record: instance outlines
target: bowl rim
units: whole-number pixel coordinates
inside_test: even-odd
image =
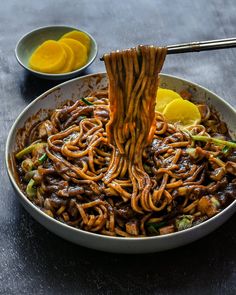
[[[64,25],[47,25],[49,26],[37,27],[37,28],[30,31],[23,35],[18,41],[15,47],[14,51],[16,59],[21,66],[25,69],[35,74],[44,76],[48,78],[52,77],[53,78],[65,78],[73,74],[79,73],[85,69],[92,64],[97,56],[98,52],[98,46],[96,41],[93,36],[86,31],[75,27]],[[94,53],[90,61],[88,62],[82,67],[76,70],[69,72],[57,74],[53,74],[36,71],[30,68],[23,63],[19,57],[18,53],[19,47],[20,44],[30,35],[37,32],[45,29],[49,29],[50,28],[67,28],[83,32],[90,37],[90,38],[94,44]]]
[[[78,80],[87,78],[98,75],[107,76],[106,72],[99,72],[83,76],[72,79],[59,84],[51,88],[40,95],[23,109],[16,119],[11,128],[7,137],[5,148],[5,161],[8,175],[13,186],[17,192],[19,197],[21,197],[22,201],[27,203],[33,211],[37,211],[42,217],[47,219],[47,221],[51,222],[65,230],[69,230],[76,234],[82,234],[88,236],[88,237],[99,238],[109,241],[109,240],[124,241],[142,241],[161,240],[170,238],[174,238],[188,233],[192,233],[198,229],[205,227],[209,224],[214,223],[215,220],[220,218],[220,216],[224,215],[234,207],[236,208],[236,199],[228,206],[216,215],[199,224],[187,229],[180,231],[164,235],[143,237],[124,237],[110,236],[102,235],[98,233],[94,233],[70,226],[55,219],[49,216],[32,203],[22,191],[17,184],[11,171],[9,163],[9,156],[10,142],[13,135],[14,131],[17,127],[18,123],[21,119],[34,104],[39,101],[44,97],[67,84],[73,83]],[[214,96],[230,108],[236,118],[236,110],[229,103],[219,96],[213,92],[202,86],[198,84],[182,78],[173,75],[165,74],[160,74],[160,77],[164,77],[171,78],[190,84],[199,88],[204,91],[209,93]]]

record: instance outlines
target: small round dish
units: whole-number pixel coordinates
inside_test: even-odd
[[[83,72],[86,68],[92,64],[95,59],[97,55],[98,50],[96,41],[90,34],[85,31],[78,29],[74,27],[66,26],[48,26],[44,27],[38,28],[28,33],[21,38],[18,42],[15,49],[15,55],[17,60],[21,66],[31,73],[41,78],[53,80],[63,80],[72,78],[77,76]],[[73,30],[84,32],[87,36],[88,35],[91,41],[91,45],[87,63],[82,67],[74,71],[66,73],[58,74],[54,74],[39,72],[32,69],[28,66],[28,62],[30,57],[35,49],[45,41],[48,40],[58,40],[61,36]]]
[[[28,199],[21,189],[17,179],[14,163],[14,154],[18,149],[18,143],[21,142],[21,131],[23,127],[28,128],[40,120],[44,120],[48,116],[48,111],[56,108],[64,103],[70,98],[74,101],[80,98],[85,97],[92,91],[107,88],[107,77],[105,73],[98,73],[77,78],[63,83],[49,90],[41,95],[27,106],[18,117],[12,127],[9,133],[6,144],[6,164],[9,177],[12,184],[18,195],[20,201],[26,210],[40,223],[50,231],[67,240],[86,247],[109,252],[124,253],[145,253],[161,251],[178,247],[189,243],[201,238],[214,230],[225,222],[236,210],[236,200],[219,213],[206,221],[193,227],[174,233],[164,235],[148,237],[129,238],[106,236],[86,231],[72,227],[48,216]],[[193,93],[193,100],[197,102],[205,101],[208,105],[213,107],[220,114],[220,118],[225,121],[229,129],[232,138],[236,139],[236,111],[224,100],[209,90],[191,82],[177,77],[162,74],[160,78],[160,87],[167,88],[178,92],[188,89]]]

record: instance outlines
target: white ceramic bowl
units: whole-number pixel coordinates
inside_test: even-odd
[[[94,74],[78,78],[61,84],[49,90],[40,96],[25,108],[16,120],[10,131],[6,145],[6,161],[8,172],[11,182],[17,193],[22,204],[29,213],[40,223],[50,231],[67,240],[86,247],[109,252],[126,253],[145,253],[166,250],[190,243],[206,235],[214,230],[226,221],[236,210],[236,200],[225,209],[217,215],[201,224],[186,230],[162,236],[137,238],[110,237],[88,232],[68,226],[50,217],[44,213],[28,200],[17,184],[14,175],[11,158],[13,153],[16,149],[17,135],[17,131],[26,124],[25,123],[30,117],[38,112],[41,119],[45,118],[46,114],[45,110],[56,108],[69,98],[75,99],[87,96],[91,90],[104,88],[107,84],[107,80],[105,72],[98,74]],[[178,91],[185,89],[191,89],[195,101],[205,101],[216,109],[221,115],[222,120],[226,122],[233,138],[236,138],[235,134],[236,128],[236,112],[230,105],[221,98],[208,90],[198,85],[176,77],[167,75],[161,75],[160,86]]]

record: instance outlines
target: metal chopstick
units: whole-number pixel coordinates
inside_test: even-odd
[[[166,46],[168,50],[167,53],[169,54],[173,54],[189,52],[197,52],[201,51],[212,50],[228,48],[236,47],[236,38],[229,38],[227,39],[212,40],[186,43],[173,45]]]
[[[236,47],[236,38],[225,38],[227,39],[209,40],[205,41],[201,41],[186,43],[170,45],[167,45],[167,54],[173,54],[189,52],[197,52],[209,50],[223,49]],[[101,57],[100,60],[103,60],[103,57]]]
[[[208,44],[218,42],[223,43],[221,42],[236,41],[236,37],[232,37],[234,38],[217,39],[212,40],[200,41],[192,42],[177,44],[172,45],[168,45],[168,48],[187,46],[192,43],[202,44],[206,44],[206,43]]]

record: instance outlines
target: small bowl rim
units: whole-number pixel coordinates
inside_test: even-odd
[[[68,230],[72,231],[75,235],[80,234],[85,235],[96,238],[100,238],[109,241],[109,240],[126,241],[135,241],[140,242],[142,241],[147,242],[151,240],[162,240],[170,238],[174,238],[188,233],[192,233],[198,229],[198,231],[201,227],[205,227],[209,224],[214,223],[214,221],[220,218],[220,216],[227,214],[227,211],[230,211],[232,207],[236,207],[236,199],[229,205],[216,215],[199,224],[184,230],[164,235],[155,236],[139,237],[128,237],[108,236],[93,232],[86,231],[81,229],[70,226],[55,219],[49,216],[32,203],[22,191],[18,185],[11,171],[9,163],[9,157],[10,141],[13,135],[14,130],[17,128],[18,123],[25,113],[30,109],[32,105],[57,89],[67,84],[75,82],[77,80],[87,78],[98,75],[107,75],[107,72],[97,72],[94,73],[75,78],[61,83],[51,88],[40,95],[23,109],[16,119],[11,127],[7,137],[5,148],[5,161],[8,175],[13,186],[17,192],[19,197],[30,206],[33,211],[36,210],[42,217],[60,227],[64,230]],[[236,118],[236,109],[232,106],[225,100],[210,90],[198,84],[180,77],[172,75],[166,74],[160,74],[160,76],[172,78],[182,81],[197,87],[204,91],[205,91],[216,97],[228,107],[232,110]],[[44,224],[42,225],[47,228]],[[39,221],[35,219],[37,222]]]
[[[66,76],[69,76],[81,72],[92,64],[96,58],[98,53],[98,46],[96,41],[94,37],[86,31],[84,30],[79,29],[75,27],[64,25],[47,25],[49,26],[37,27],[37,28],[30,31],[23,35],[18,41],[15,48],[14,53],[15,51],[15,56],[19,64],[25,69],[37,75],[40,75],[48,78],[52,77],[53,78],[66,78]],[[22,43],[29,35],[41,30],[45,29],[49,29],[50,28],[67,28],[83,32],[88,35],[94,44],[95,50],[94,49],[95,52],[90,61],[87,63],[82,67],[76,70],[69,72],[57,74],[53,74],[36,71],[30,68],[23,63],[19,57],[18,52],[20,43]]]

